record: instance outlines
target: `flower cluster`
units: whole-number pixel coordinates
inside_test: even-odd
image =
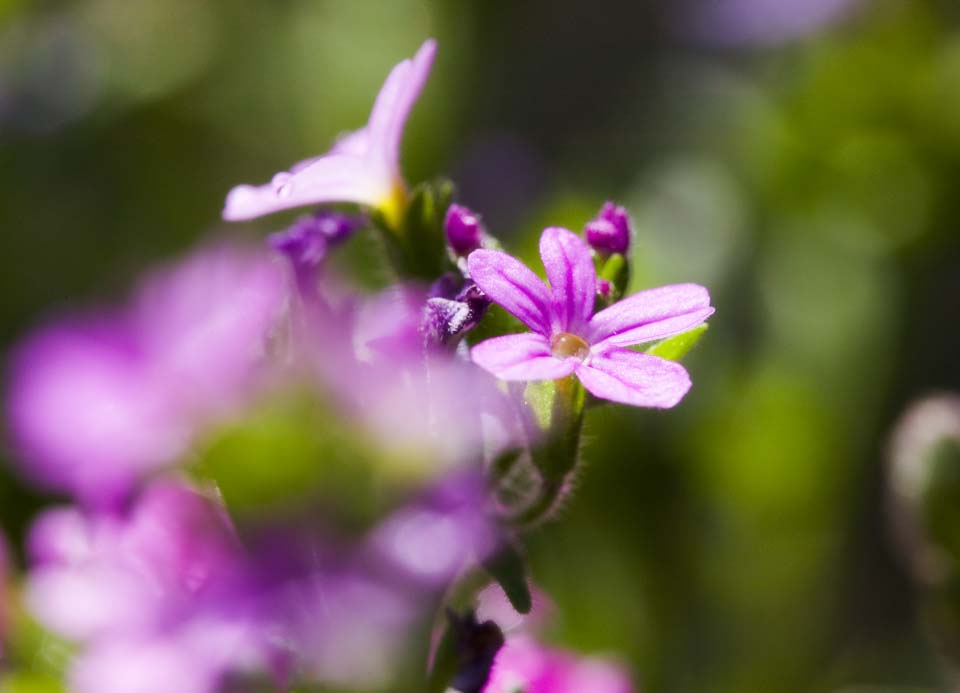
[[[406,184],[398,158],[403,128],[430,72],[437,45],[428,40],[412,59],[395,66],[379,93],[366,126],[340,139],[328,153],[296,164],[264,186],[237,186],[228,194],[223,218],[234,222],[301,206],[313,208],[258,247],[220,243],[148,276],[124,306],[90,311],[43,326],[21,343],[10,358],[6,413],[23,476],[71,502],[42,512],[29,533],[23,595],[26,609],[48,635],[68,642],[69,657],[50,668],[79,693],[139,693],[331,686],[337,689],[554,693],[626,693],[633,689],[624,668],[613,661],[542,646],[533,632],[511,633],[504,615],[478,621],[481,587],[499,583],[514,615],[528,612],[535,601],[522,551],[522,530],[547,518],[579,469],[579,437],[586,409],[606,401],[641,407],[673,408],[691,388],[690,376],[663,341],[684,333],[683,345],[713,311],[706,289],[687,283],[628,294],[631,228],[627,210],[607,202],[582,236],[557,226],[542,231],[540,252],[548,283],[503,249],[476,212],[454,201],[450,183]],[[361,233],[379,234],[385,263],[397,281],[372,293],[359,290],[334,261],[335,248]],[[654,342],[662,348],[642,352],[637,346]]]

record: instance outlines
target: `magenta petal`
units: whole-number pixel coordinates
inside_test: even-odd
[[[523,333],[492,338],[477,345],[471,350],[471,356],[474,362],[503,380],[530,381],[554,379],[565,377],[573,372],[578,362],[573,359],[562,360],[552,356],[547,338],[537,334]]]
[[[471,253],[468,259],[468,270],[471,278],[490,299],[501,306],[535,331],[543,335],[551,334],[552,299],[549,291],[543,282],[527,267],[522,263],[504,252],[480,249]]]
[[[691,381],[685,369],[677,363],[654,356],[616,347],[592,356],[589,365],[580,364],[575,372],[585,388],[597,397],[634,406],[668,408],[675,406],[691,387]]]
[[[629,346],[670,336],[691,329],[702,322],[715,311],[710,305],[710,296],[705,288],[695,284],[677,284],[638,292],[618,302],[593,316],[589,324],[590,343],[594,345]]]
[[[568,230],[560,227],[551,227],[544,230],[540,242],[540,254],[549,279],[553,295],[555,315],[560,323],[554,327],[559,331],[581,334],[593,311],[596,288],[596,275],[590,250],[582,239]]]

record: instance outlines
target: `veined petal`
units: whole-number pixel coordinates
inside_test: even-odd
[[[492,338],[477,345],[471,350],[471,358],[478,365],[503,380],[524,381],[546,380],[566,377],[573,372],[578,362],[574,359],[561,360],[552,355],[548,341],[545,337],[537,334],[523,333]]]
[[[393,171],[399,171],[399,151],[404,127],[414,104],[418,98],[428,78],[436,52],[436,40],[430,39],[425,41],[412,59],[405,60],[394,67],[377,96],[369,121],[368,129],[370,134],[372,156],[381,156],[385,164]]]
[[[690,329],[701,323],[714,312],[707,289],[695,284],[676,284],[638,292],[616,303],[593,316],[589,324],[589,342],[601,350],[608,346],[628,346],[667,337]]]
[[[599,398],[635,406],[669,408],[677,404],[691,387],[691,382],[687,372],[680,364],[646,354],[639,353],[626,349],[615,347],[604,352],[593,355],[588,364],[577,364],[576,374],[586,389]]]
[[[546,336],[551,333],[552,301],[550,293],[546,286],[531,270],[518,260],[503,252],[483,249],[473,251],[468,258],[468,269],[470,277],[491,300],[500,305],[536,332]]]
[[[549,279],[553,296],[554,314],[559,324],[555,326],[556,331],[583,334],[585,325],[592,315],[596,290],[596,275],[590,250],[584,241],[569,230],[559,227],[551,227],[544,230],[540,240],[540,254]]]
[[[298,164],[293,172],[283,172],[276,175],[271,183],[259,186],[241,185],[234,187],[227,196],[222,218],[229,221],[246,220],[285,209],[330,202],[354,202],[362,204],[375,205],[390,194],[393,182],[388,173],[364,159],[345,154],[331,154]]]

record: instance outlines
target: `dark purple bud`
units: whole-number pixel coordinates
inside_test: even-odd
[[[287,256],[295,268],[314,269],[322,262],[330,245],[343,241],[364,225],[365,221],[362,217],[326,210],[321,210],[312,214],[300,217],[286,230],[268,236],[268,244],[275,250]]]
[[[447,611],[448,627],[452,633],[457,655],[457,668],[452,684],[456,690],[468,693],[480,693],[488,682],[496,655],[504,645],[505,639],[501,629],[492,621],[479,622],[472,610],[460,615],[449,609]]]
[[[457,256],[465,256],[482,246],[483,229],[479,217],[466,207],[456,204],[451,204],[448,210],[445,221],[445,229],[448,243],[450,247]]]
[[[463,336],[480,322],[491,302],[483,292],[473,282],[468,281],[454,298],[432,297],[427,300],[424,309],[421,324],[421,331],[427,344],[450,347],[456,345]]]
[[[617,253],[624,254],[628,252],[630,244],[631,230],[628,214],[623,207],[615,205],[611,202],[606,202],[597,217],[586,224],[585,229],[586,240],[591,247],[599,253],[606,255]]]
[[[446,272],[431,284],[428,290],[427,297],[432,298],[454,299],[462,289],[464,284],[464,280],[460,274],[452,272]]]

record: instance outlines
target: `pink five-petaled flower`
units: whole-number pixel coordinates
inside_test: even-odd
[[[366,126],[340,139],[328,153],[296,164],[289,171],[276,174],[270,183],[260,186],[240,185],[233,188],[227,196],[223,217],[229,221],[246,220],[285,209],[330,202],[353,202],[379,209],[390,221],[395,221],[400,212],[406,191],[399,164],[400,144],[405,123],[428,77],[436,50],[436,42],[432,39],[425,42],[414,57],[395,66],[379,92]]]
[[[575,373],[588,392],[600,398],[637,406],[668,408],[678,403],[692,385],[685,369],[677,363],[624,348],[677,334],[700,324],[713,312],[707,290],[695,284],[679,284],[638,292],[593,315],[597,278],[588,245],[567,229],[556,227],[545,229],[540,240],[540,253],[550,284],[549,289],[528,267],[506,253],[483,249],[474,251],[468,258],[469,275],[489,298],[525,323],[534,332],[495,337],[473,347],[472,360],[503,380],[528,381],[559,379]]]

